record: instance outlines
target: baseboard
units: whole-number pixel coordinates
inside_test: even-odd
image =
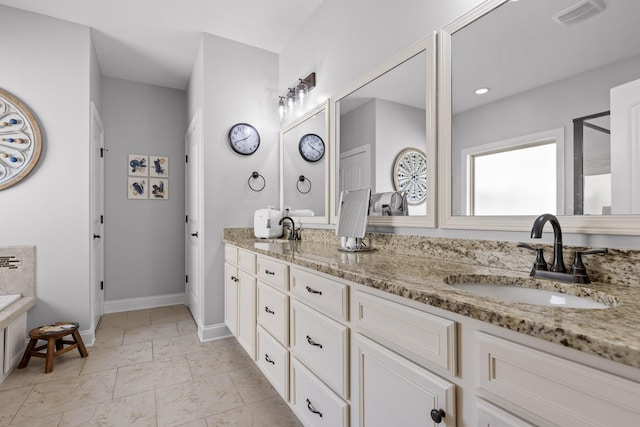
[[[199,340],[203,342],[216,340],[232,336],[226,325],[223,323],[218,324],[206,326],[201,329],[199,326],[198,330],[198,334]]]
[[[136,310],[181,304],[185,303],[185,293],[178,293],[176,294],[171,294],[147,297],[132,298],[106,301],[104,303],[104,314],[111,313]]]
[[[81,330],[80,333],[82,339],[85,346],[90,347],[94,345],[95,341],[95,335],[94,331],[88,330]]]

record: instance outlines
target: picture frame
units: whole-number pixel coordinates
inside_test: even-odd
[[[148,161],[149,177],[165,178],[169,178],[169,158],[165,156],[150,155]]]
[[[169,196],[169,185],[168,187],[169,180],[162,178],[149,178],[149,187],[148,191],[149,195],[149,199],[154,200],[168,200]]]
[[[128,199],[136,199],[134,200],[148,199],[148,194],[149,190],[148,187],[149,179],[145,177],[128,177],[128,185],[127,189]]]
[[[128,175],[137,177],[144,176],[149,176],[149,156],[147,155],[129,154],[128,159],[127,168],[128,166]]]

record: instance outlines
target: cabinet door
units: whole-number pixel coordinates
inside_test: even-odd
[[[456,426],[455,401],[455,385],[364,337],[359,334],[354,334],[353,347],[352,380],[354,384],[352,391],[353,425],[372,427],[379,426]],[[439,414],[441,418],[440,422],[436,422]],[[432,416],[434,409],[436,413]]]
[[[489,403],[479,399],[477,405],[478,422],[477,423],[478,427],[533,427],[533,425],[498,407]]]
[[[256,296],[256,278],[239,269],[238,274],[239,281],[238,284],[238,333],[237,338],[239,342],[251,357],[255,361],[256,353]]]
[[[225,312],[224,316],[225,324],[232,334],[237,337],[238,311],[238,268],[228,263],[225,263],[225,275],[224,279],[225,291]]]
[[[6,328],[5,337],[5,349],[4,372],[6,374],[17,364],[20,359],[25,348],[25,340],[27,336],[27,314],[25,313],[13,322]]]

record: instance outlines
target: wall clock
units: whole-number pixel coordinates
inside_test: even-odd
[[[0,190],[10,187],[25,178],[34,168],[39,160],[42,148],[42,138],[40,129],[37,122],[28,107],[17,98],[4,90],[0,89]]]
[[[237,123],[231,127],[228,137],[231,148],[237,153],[243,155],[251,155],[257,150],[260,144],[260,135],[255,127],[246,123]]]
[[[407,148],[399,153],[395,160],[393,168],[393,177],[394,187],[396,191],[402,191],[407,193],[407,203],[411,205],[417,205],[422,203],[426,200],[427,192],[427,160],[425,155],[421,150],[413,148]]]
[[[299,151],[304,160],[311,162],[316,162],[322,159],[325,153],[325,146],[324,142],[321,137],[315,134],[305,134],[299,141]]]

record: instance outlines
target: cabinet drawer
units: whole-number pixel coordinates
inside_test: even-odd
[[[512,404],[519,407],[533,418],[542,420],[542,424],[569,426],[606,425],[611,426],[640,425],[640,384],[518,344],[482,333],[478,333],[479,387]]]
[[[261,327],[257,326],[257,364],[262,371],[286,402],[289,398],[289,351],[281,345]]]
[[[456,374],[456,331],[455,322],[362,292],[356,291],[353,296],[354,304],[352,320],[357,330],[379,342],[401,353],[415,362],[426,366],[435,365],[448,371],[454,375]]]
[[[291,404],[296,414],[305,426],[347,427],[349,422],[349,405],[328,388],[298,361],[292,356],[291,383]]]
[[[535,426],[498,407],[482,400],[478,400],[477,407],[478,421],[477,423],[478,427],[533,427]]]
[[[280,289],[284,290],[288,290],[288,265],[265,257],[258,256],[257,261],[257,275],[260,280]]]
[[[270,333],[283,345],[288,346],[289,330],[289,297],[281,292],[261,282],[258,282],[257,297],[258,301],[257,310],[257,322]]]
[[[318,309],[325,314],[343,321],[348,321],[348,286],[324,277],[294,268],[292,268],[290,273],[291,289],[291,294],[297,298]]]
[[[237,265],[238,248],[235,247],[230,245],[226,245],[225,248],[225,261],[226,261],[232,264]]]
[[[290,347],[292,352],[311,370],[344,398],[348,398],[348,353],[349,339],[348,328],[321,314],[292,298],[291,305],[291,322]]]
[[[251,274],[256,274],[256,255],[250,252],[243,250],[239,249],[237,253],[237,263],[238,267],[242,269]]]

